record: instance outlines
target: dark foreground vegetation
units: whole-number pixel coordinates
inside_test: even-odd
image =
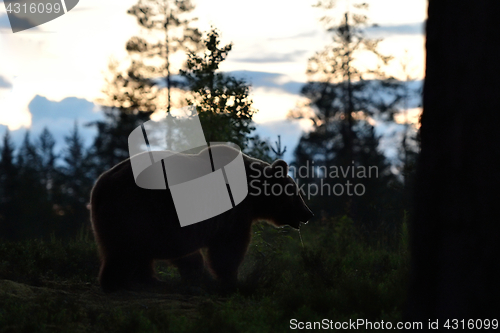
[[[98,255],[92,235],[84,230],[73,241],[63,242],[54,238],[50,240],[32,240],[0,243],[0,332],[269,332],[284,332],[290,330],[290,320],[307,321],[320,321],[325,318],[336,321],[346,321],[360,318],[373,321],[390,321],[394,323],[401,320],[405,300],[409,258],[406,221],[394,234],[372,235],[360,233],[348,217],[333,220],[313,221],[301,228],[303,247],[298,233],[290,229],[275,229],[263,224],[254,225],[254,236],[249,252],[241,269],[239,291],[230,295],[220,295],[212,282],[201,284],[182,283],[176,270],[160,262],[157,266],[159,276],[166,285],[155,290],[141,291],[124,291],[105,295],[97,285]]]

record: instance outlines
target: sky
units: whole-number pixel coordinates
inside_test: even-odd
[[[0,135],[8,127],[12,132],[15,140],[19,141],[28,127],[34,135],[47,125],[60,144],[75,122],[82,124],[101,118],[96,100],[101,94],[108,63],[112,58],[120,62],[126,58],[125,43],[130,37],[141,33],[133,17],[125,13],[137,0],[81,0],[76,7],[61,17],[29,30],[13,34],[10,28],[3,1],[0,0]],[[196,8],[193,14],[198,18],[196,24],[203,32],[213,26],[220,30],[222,44],[233,43],[233,49],[220,69],[244,78],[252,84],[251,96],[258,111],[254,118],[259,133],[274,141],[279,133],[288,147],[288,159],[302,131],[311,127],[306,120],[298,121],[286,120],[286,113],[303,100],[298,91],[307,80],[306,71],[308,59],[317,51],[322,50],[331,39],[318,19],[325,14],[324,10],[311,7],[317,0],[256,0],[244,2],[231,0],[193,0]],[[370,29],[369,36],[383,39],[379,50],[396,58],[386,71],[402,79],[401,62],[407,62],[411,78],[422,80],[424,71],[424,45],[423,26],[426,16],[426,0],[373,0],[368,2],[370,21],[379,25],[378,29]],[[344,11],[348,0],[338,0],[335,7],[327,14],[338,17]],[[92,128],[83,128],[87,144],[91,142]],[[416,118],[418,105],[412,105],[411,114]]]

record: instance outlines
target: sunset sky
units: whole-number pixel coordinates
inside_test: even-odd
[[[11,32],[3,1],[0,0],[0,136],[7,128],[19,133],[30,126],[35,133],[45,124],[60,137],[77,118],[80,124],[99,118],[98,108],[93,104],[103,86],[103,77],[110,59],[122,60],[126,57],[125,42],[132,36],[140,32],[134,18],[125,13],[137,0],[106,1],[81,0],[75,8],[63,16],[35,28],[15,34]],[[308,58],[328,45],[330,38],[318,20],[324,13],[319,9],[311,7],[317,0],[256,0],[249,2],[226,0],[197,0],[194,14],[198,19],[197,25],[203,32],[214,26],[221,32],[222,42],[235,44],[228,58],[223,64],[222,70],[238,73],[253,85],[252,96],[256,108],[260,110],[254,119],[264,135],[281,134],[288,142],[296,141],[302,129],[307,128],[307,123],[297,124],[286,120],[286,113],[299,102],[298,88],[307,80],[305,73]],[[395,56],[392,66],[388,69],[389,73],[402,78],[401,61],[409,63],[411,77],[422,80],[424,69],[424,48],[423,23],[426,17],[426,0],[371,0],[369,14],[371,22],[379,24],[379,29],[370,29],[370,36],[385,39],[380,45],[381,52]],[[330,14],[339,17],[347,6],[345,0],[339,0]]]

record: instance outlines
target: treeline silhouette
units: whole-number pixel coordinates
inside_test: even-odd
[[[87,124],[97,127],[98,133],[90,147],[85,147],[83,139],[79,131],[79,125],[75,122],[73,129],[65,136],[65,146],[59,151],[55,151],[56,142],[49,129],[45,127],[38,137],[32,138],[30,132],[26,132],[24,139],[19,148],[14,145],[9,131],[5,131],[0,149],[0,239],[17,240],[29,238],[45,238],[49,237],[66,238],[73,236],[83,228],[89,228],[89,211],[88,206],[90,191],[94,182],[100,174],[128,157],[127,137],[130,132],[144,120],[142,114],[134,115],[109,108],[104,110],[105,120]]]

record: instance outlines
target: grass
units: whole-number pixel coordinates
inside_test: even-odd
[[[98,264],[96,248],[91,236],[83,231],[75,240],[65,242],[53,238],[48,241],[33,240],[0,244],[0,332],[265,332],[289,332],[291,319],[302,321],[320,321],[326,318],[336,321],[347,321],[360,318],[372,321],[390,321],[394,323],[400,320],[405,299],[406,281],[408,273],[408,239],[406,223],[402,224],[399,234],[381,237],[384,241],[368,241],[366,233],[361,234],[349,218],[313,222],[302,228],[303,248],[297,231],[285,229],[276,229],[260,224],[254,225],[254,237],[248,254],[240,270],[240,286],[238,292],[228,296],[219,295],[207,288],[183,285],[175,269],[163,264],[158,264],[159,277],[169,282],[168,292],[121,292],[109,295],[103,294],[96,283]]]

